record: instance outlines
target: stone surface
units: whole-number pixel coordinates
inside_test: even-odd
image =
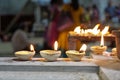
[[[99,66],[104,68],[116,70],[120,70],[120,60],[116,57],[118,56],[110,56],[96,55],[92,55],[94,59],[95,60],[93,60],[95,64]]]
[[[17,57],[1,57],[0,60],[0,80],[99,80],[99,76],[97,75],[98,71],[98,66],[92,62],[91,61],[92,59],[83,58],[82,61],[75,62],[70,60],[69,58],[58,58],[57,61],[53,62],[46,62],[44,58],[34,58],[30,61],[20,61],[15,58]]]
[[[116,57],[118,56],[110,56],[96,55],[92,54],[92,56],[94,60],[93,60],[99,67],[100,65],[99,71],[99,75],[102,79],[103,80],[120,80],[120,76],[119,78],[120,74],[120,60]]]
[[[101,67],[100,66],[100,70],[99,75],[101,76],[102,80],[120,80],[120,70],[109,69]]]
[[[1,66],[0,67],[0,71],[44,71],[42,72],[46,71],[47,72],[51,71],[58,72],[56,71],[63,72],[98,72],[98,68],[100,68],[95,64],[86,58],[82,58],[84,59],[81,61],[76,62],[72,61],[68,58],[58,58],[58,60],[54,62],[46,62],[44,58],[34,58],[30,61],[20,61],[18,60],[14,57],[2,57],[4,58],[0,58],[0,62]]]
[[[120,76],[119,78],[120,72],[120,60],[115,56],[110,56],[96,55],[92,54],[93,60],[92,58],[84,57],[83,56],[82,61],[74,62],[76,61],[71,61],[71,59],[67,58],[58,58],[57,61],[51,62],[45,62],[47,61],[43,58],[34,58],[30,61],[20,61],[15,58],[17,57],[1,57],[0,60],[0,80],[39,80],[37,79],[42,80],[120,80]]]
[[[97,74],[95,73],[88,73],[74,72],[23,72],[19,71],[15,72],[5,71],[0,71],[0,80],[99,80],[99,78]]]

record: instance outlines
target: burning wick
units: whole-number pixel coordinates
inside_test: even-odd
[[[86,52],[82,50],[80,51],[78,52],[81,53]]]
[[[86,51],[87,47],[87,45],[85,44],[83,44],[79,51],[79,53],[82,53]]]
[[[100,47],[103,47],[103,45],[100,45]]]
[[[35,51],[33,45],[31,43],[30,47],[30,51],[33,52]]]
[[[58,49],[58,42],[56,40],[54,43],[54,50],[57,51]]]

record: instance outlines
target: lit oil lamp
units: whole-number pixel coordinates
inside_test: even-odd
[[[19,60],[31,60],[34,55],[35,55],[35,51],[33,45],[31,43],[30,47],[30,51],[19,51],[15,52],[15,56],[18,57]]]
[[[101,41],[100,46],[92,46],[91,49],[93,52],[93,53],[98,54],[103,54],[104,51],[106,51],[107,47],[108,46],[104,46],[104,38],[102,33],[101,37]]]
[[[58,43],[59,42],[55,41],[54,46],[54,50],[44,50],[40,51],[40,55],[48,61],[53,61],[57,60],[57,58],[61,55],[61,51],[58,51]]]
[[[72,50],[70,50],[66,51],[67,56],[70,58],[72,59],[70,60],[76,61],[80,61],[81,59],[85,54],[85,52],[87,48],[86,44],[83,44],[81,48],[80,47],[80,51]]]

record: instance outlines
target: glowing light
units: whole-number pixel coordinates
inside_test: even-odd
[[[104,46],[104,38],[102,33],[101,37],[101,41],[100,46]]]
[[[58,48],[58,42],[56,40],[54,43],[54,50],[57,50]]]
[[[96,35],[101,31],[97,28],[99,28],[100,24],[98,24],[93,28],[92,32],[95,36]]]
[[[102,31],[102,33],[103,35],[107,33],[109,29],[109,26],[105,26],[105,27]]]
[[[31,43],[30,48],[31,49],[29,50],[34,51],[34,47]]]
[[[80,51],[86,51],[87,47],[86,43],[85,45],[84,43],[80,49]]]
[[[75,28],[74,31],[75,32],[79,34],[80,32],[80,26],[79,26]]]

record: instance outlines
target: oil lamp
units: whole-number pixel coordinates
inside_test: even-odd
[[[100,46],[92,46],[91,49],[93,52],[93,53],[98,54],[103,54],[104,50],[105,52],[107,48],[107,46],[104,46],[104,37],[102,33],[101,38]]]
[[[30,47],[30,51],[19,51],[15,52],[15,56],[19,58],[17,59],[24,60],[31,60],[34,55],[35,55],[35,51],[33,45],[31,43]]]
[[[44,50],[40,51],[40,55],[48,61],[53,61],[57,60],[57,58],[61,55],[61,51],[58,51],[58,42],[56,40],[54,43],[54,50]]]
[[[67,56],[70,58],[72,59],[70,60],[76,61],[80,61],[81,59],[85,54],[85,52],[87,48],[86,44],[83,44],[79,51],[74,50],[70,50],[66,51]]]

